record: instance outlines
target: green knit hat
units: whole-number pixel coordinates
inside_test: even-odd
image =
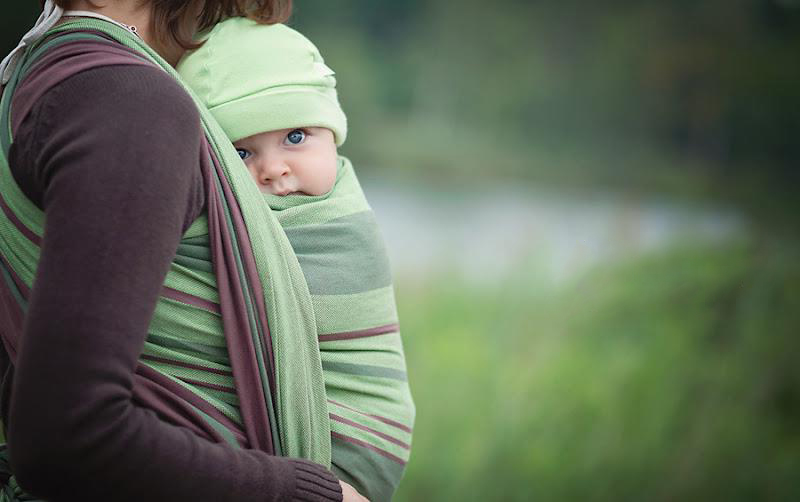
[[[231,140],[235,141],[262,132],[299,127],[325,127],[333,131],[337,145],[343,145],[347,132],[346,118],[338,102],[334,72],[324,64],[323,59],[315,45],[298,32],[282,24],[262,25],[245,18],[232,18],[219,23],[203,37],[206,42],[199,49],[189,52],[180,62],[176,70],[206,105]]]

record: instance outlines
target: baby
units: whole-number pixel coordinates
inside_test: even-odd
[[[326,66],[317,48],[305,37],[284,25],[264,26],[239,17],[220,23],[208,34],[203,46],[187,55],[178,66],[179,73],[210,110],[229,137],[287,235],[306,278],[314,307],[332,431],[332,470],[373,502],[390,499],[400,480],[409,455],[415,409],[409,391],[388,260],[378,227],[349,161],[336,153],[347,137],[347,120],[338,102],[333,71]]]

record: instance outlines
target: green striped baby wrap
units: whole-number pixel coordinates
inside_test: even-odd
[[[200,111],[208,154],[200,162],[205,182],[207,213],[194,222],[184,236],[165,280],[134,379],[133,398],[138,405],[153,409],[163,420],[189,429],[210,440],[281,455],[305,458],[330,466],[331,432],[312,298],[300,265],[284,230],[258,190],[224,132],[188,87]],[[11,107],[13,95],[15,117],[24,114],[17,102],[35,102],[35,96],[14,96],[18,84],[28,78],[58,74],[62,79],[80,71],[103,65],[155,65],[180,82],[173,68],[137,37],[119,26],[97,19],[76,19],[55,27],[41,42],[30,48],[3,93],[0,109],[0,270],[0,325],[3,344],[13,364],[22,332],[23,321],[37,267],[45,214],[22,193],[11,173],[7,158],[13,135]],[[0,500],[21,500],[23,495],[6,489],[0,490]]]
[[[264,195],[282,225],[299,261],[308,284],[315,313],[328,403],[332,440],[332,468],[340,478],[350,483],[373,502],[390,499],[399,482],[408,459],[415,411],[408,385],[388,257],[373,213],[365,197],[349,160],[340,157],[335,185],[329,193],[320,196],[292,195],[288,196]]]

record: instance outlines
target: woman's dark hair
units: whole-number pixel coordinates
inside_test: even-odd
[[[192,39],[196,31],[202,31],[229,17],[247,17],[264,24],[284,23],[289,17],[292,9],[292,0],[148,0],[152,3],[154,14],[154,28],[157,36],[165,41],[171,39],[187,50],[199,47]],[[69,8],[70,0],[54,0],[59,7]]]

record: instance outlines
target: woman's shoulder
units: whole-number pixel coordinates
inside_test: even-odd
[[[12,134],[35,108],[50,100],[49,110],[58,112],[59,104],[85,106],[96,108],[110,100],[112,105],[124,99],[141,103],[140,108],[156,116],[180,108],[181,116],[184,120],[189,118],[187,126],[199,120],[199,113],[189,95],[173,77],[155,64],[140,57],[122,45],[106,41],[88,40],[78,40],[62,44],[40,56],[32,62],[15,91],[11,105]],[[114,116],[114,106],[102,110],[104,117]],[[54,109],[52,95],[59,96]],[[163,104],[171,105],[164,110]]]
[[[81,159],[81,170],[86,180],[97,179],[101,173],[134,182],[145,192],[168,187],[179,193],[187,183],[197,192],[202,183],[199,165],[202,131],[199,113],[192,99],[177,81],[162,69],[151,64],[86,64],[83,69],[61,78],[47,73],[64,71],[60,65],[44,67],[21,82],[13,97],[11,114],[13,142],[9,160],[13,175],[25,194],[39,207],[43,207],[50,180],[54,179],[55,172],[74,173],[70,159]],[[203,201],[201,197],[195,195],[189,217],[196,214]],[[72,59],[75,64],[89,59]],[[59,79],[51,85],[44,85],[54,79]]]

